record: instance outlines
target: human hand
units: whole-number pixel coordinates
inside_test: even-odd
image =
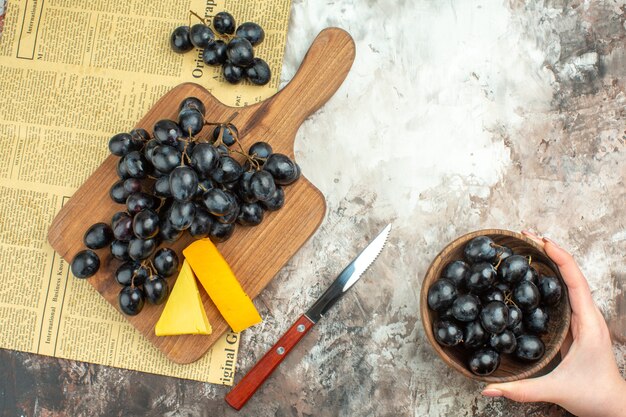
[[[555,369],[545,376],[506,383],[488,384],[481,394],[490,397],[502,396],[518,402],[547,402],[556,403],[570,412],[581,417],[594,416],[613,417],[626,415],[626,383],[619,373],[612,349],[610,335],[605,321],[600,311],[593,301],[588,283],[571,255],[548,238],[541,238],[530,232],[522,232],[543,247],[547,254],[558,267],[569,292],[569,298],[572,311],[570,331],[561,348],[562,361]]]

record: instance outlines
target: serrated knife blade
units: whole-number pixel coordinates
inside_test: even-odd
[[[240,381],[226,396],[227,403],[237,410],[241,409],[263,383],[278,366],[287,355],[313,326],[360,278],[376,259],[381,252],[385,245],[391,230],[391,224],[388,224],[344,269],[307,312],[300,317],[278,341]]]

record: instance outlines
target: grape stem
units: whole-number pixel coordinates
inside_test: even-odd
[[[214,33],[215,36],[220,38],[228,42],[229,41],[237,35],[235,35],[223,34],[217,31],[212,24],[213,23],[207,20],[207,19],[202,17],[195,12],[191,10],[189,10],[189,14],[188,19],[189,27],[191,27],[191,17],[193,16],[200,20],[203,24],[211,28]]]
[[[191,17],[193,16],[200,20],[202,23],[208,26],[210,26],[209,22],[208,24],[206,20],[206,19],[202,17],[195,12],[191,10],[189,10],[189,27],[191,27]]]

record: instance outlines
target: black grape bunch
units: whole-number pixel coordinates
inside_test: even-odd
[[[246,153],[240,142],[238,128],[231,122],[236,118],[237,112],[226,122],[211,122],[205,119],[205,106],[197,97],[187,97],[180,103],[178,121],[163,119],[155,123],[152,134],[141,128],[114,135],[109,141],[109,152],[119,157],[116,170],[119,178],[111,187],[109,193],[112,200],[125,207],[113,215],[109,223],[100,222],[91,226],[84,235],[85,249],[76,254],[70,267],[77,278],[89,278],[99,270],[100,260],[95,251],[108,247],[113,258],[121,261],[114,278],[122,287],[119,296],[120,309],[129,316],[140,313],[146,299],[152,304],[161,304],[167,299],[169,288],[166,278],[175,274],[179,265],[178,255],[171,249],[160,245],[173,243],[187,233],[194,239],[208,238],[217,243],[226,241],[232,236],[236,224],[248,227],[259,225],[263,221],[264,213],[279,210],[285,203],[284,186],[294,183],[301,176],[300,166],[286,155],[274,152],[269,143],[263,141],[255,142]],[[206,126],[209,130],[208,138],[197,136]]]
[[[235,20],[233,16],[227,12],[219,12],[213,17],[212,22],[191,11],[189,26],[179,26],[172,33],[170,37],[170,46],[173,51],[179,53],[185,53],[195,48],[202,49],[202,59],[205,64],[212,66],[222,66],[222,74],[227,81],[232,84],[237,84],[246,79],[256,85],[265,85],[271,80],[271,72],[269,66],[263,59],[254,56],[254,47],[260,44],[265,38],[265,32],[261,26],[253,22],[246,22],[236,27]],[[201,23],[191,25],[191,16],[197,17]]]
[[[541,275],[531,264],[532,258],[513,253],[509,247],[496,244],[489,236],[478,236],[467,243],[464,249],[464,260],[455,260],[446,265],[440,278],[429,288],[427,300],[430,309],[436,311],[438,316],[433,325],[433,334],[440,345],[449,347],[456,346],[467,351],[470,356],[466,366],[476,375],[490,375],[500,366],[500,355],[507,354],[524,363],[536,361],[544,357],[545,347],[540,335],[548,334],[549,310],[558,304],[562,296],[563,290],[558,277]]]

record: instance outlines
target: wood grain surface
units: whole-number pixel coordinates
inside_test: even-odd
[[[180,101],[191,95],[199,98],[205,103],[207,120],[222,122],[237,114],[232,122],[239,130],[241,143],[246,150],[252,143],[262,140],[270,143],[274,151],[293,156],[293,144],[296,132],[303,121],[326,102],[342,84],[354,60],[355,46],[351,36],[341,29],[329,28],[321,32],[314,41],[295,76],[285,88],[272,97],[258,104],[240,108],[226,106],[217,101],[207,90],[196,84],[186,83],[173,89],[160,99],[137,125],[150,131],[157,120],[168,118],[176,120]],[[251,228],[238,225],[232,238],[218,246],[249,296],[256,297],[283,266],[298,250],[315,231],[324,217],[325,203],[323,196],[307,179],[303,177],[294,184],[285,188],[286,200],[285,206],[277,212],[267,213],[261,225]],[[110,155],[73,196],[57,215],[48,232],[48,239],[53,248],[68,262],[84,247],[82,238],[89,226],[97,222],[109,223],[113,213],[126,209],[110,200],[109,188],[117,180],[116,171],[117,157]],[[145,337],[173,361],[179,363],[190,363],[200,358],[221,335],[228,330],[227,325],[205,292],[201,288],[202,300],[214,332],[210,336],[194,335],[160,337],[154,336],[154,326],[164,306],[146,305],[139,315],[127,318]],[[121,287],[114,281],[114,273],[121,262],[112,257],[108,248],[97,251],[102,263],[99,272],[88,280],[104,298],[119,310],[117,298]],[[186,233],[180,240],[171,246],[181,257],[181,250],[194,240]],[[206,138],[213,131],[209,125],[197,136]],[[174,277],[167,280],[172,287],[175,281]]]
[[[556,357],[570,327],[571,313],[567,289],[557,267],[547,256],[542,248],[530,239],[519,233],[498,229],[486,229],[473,232],[459,237],[443,249],[436,257],[429,268],[423,281],[420,298],[420,312],[426,335],[429,341],[444,362],[467,377],[484,382],[507,382],[527,378],[537,374]],[[560,301],[556,306],[548,307],[549,319],[547,334],[540,336],[545,345],[545,355],[536,362],[520,362],[511,355],[501,354],[501,364],[495,372],[488,376],[481,376],[473,374],[467,367],[470,352],[461,347],[446,347],[439,344],[434,337],[432,325],[439,315],[428,307],[427,297],[428,289],[440,276],[447,264],[455,260],[463,260],[463,249],[466,243],[475,237],[484,235],[491,238],[496,244],[507,246],[516,254],[527,256],[531,256],[531,265],[538,271],[539,275],[549,275],[557,277],[560,281],[564,292]]]

